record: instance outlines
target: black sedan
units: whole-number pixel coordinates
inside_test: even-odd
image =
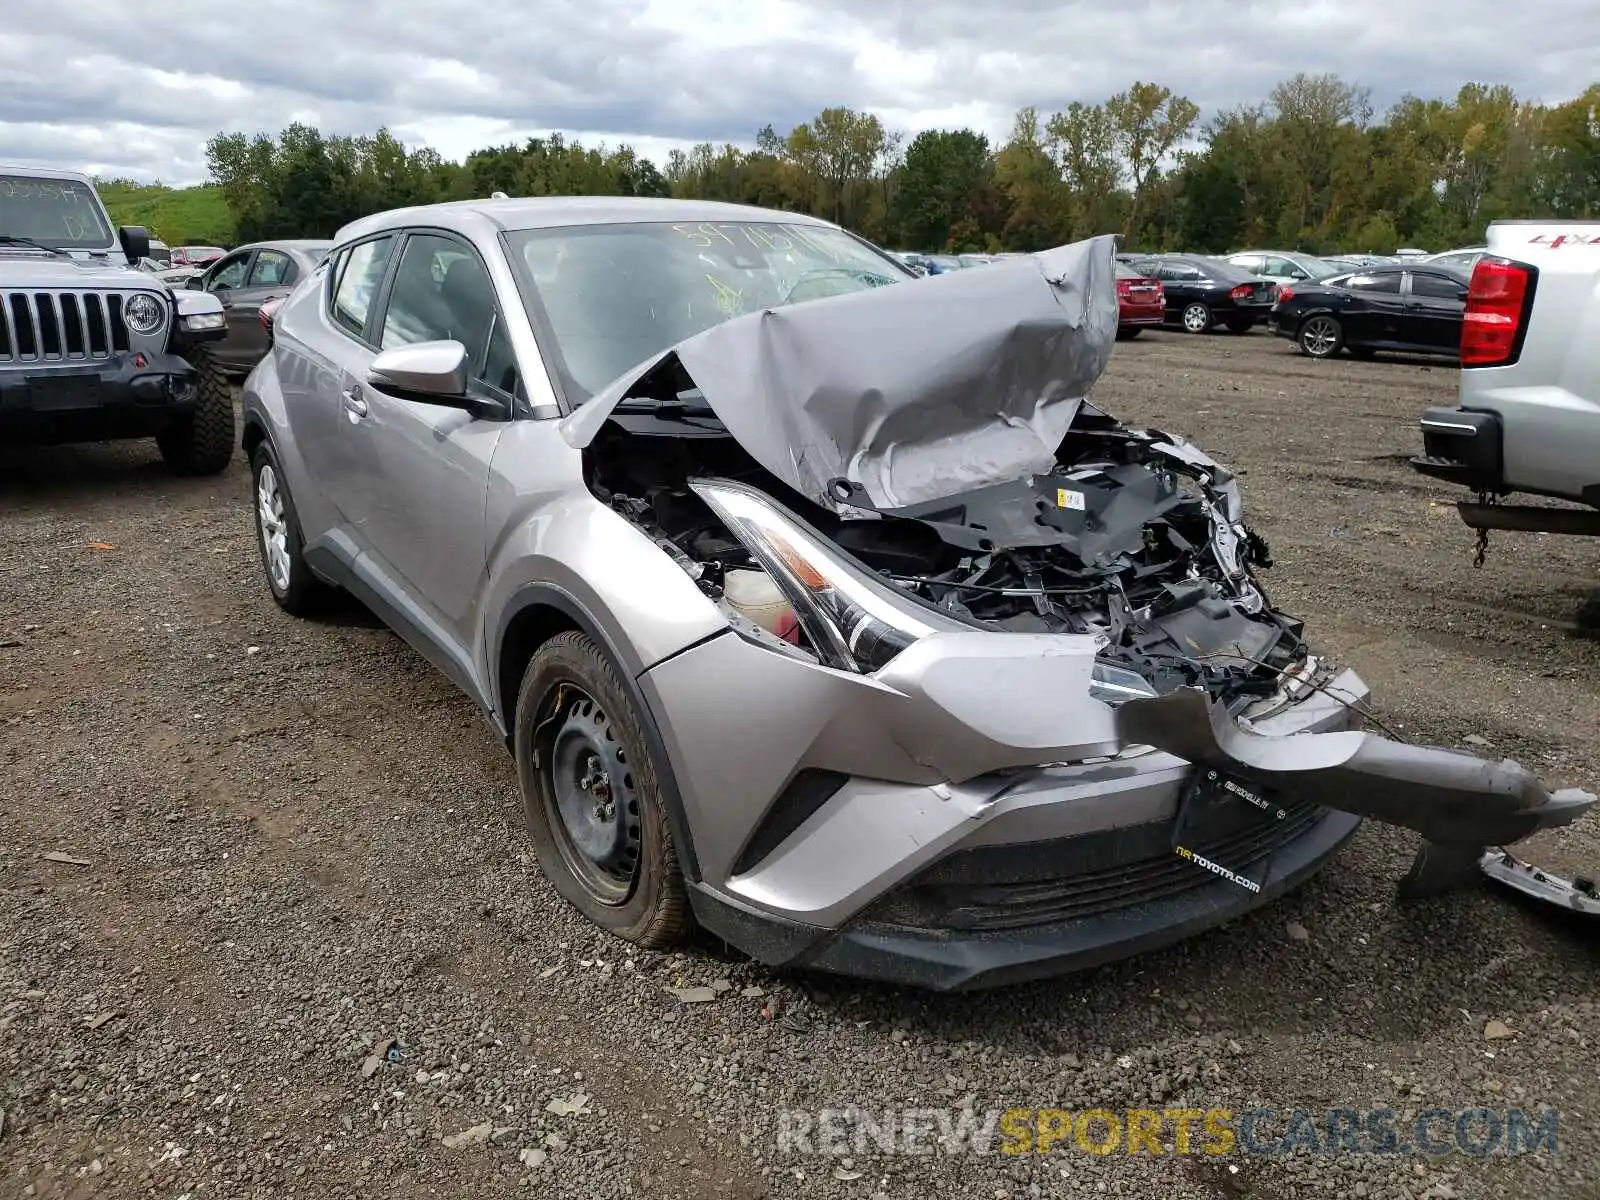
[[[245,245],[227,253],[184,284],[188,289],[208,291],[218,296],[227,318],[227,336],[211,348],[213,357],[225,373],[244,375],[266,354],[267,338],[259,315],[263,304],[285,298],[300,279],[314,271],[333,243],[320,240],[286,239]]]
[[[1342,348],[1363,359],[1381,350],[1457,357],[1469,282],[1467,275],[1447,266],[1397,264],[1373,267],[1308,284],[1283,285],[1272,311],[1272,327],[1278,334],[1295,341],[1303,353],[1314,358],[1330,358]]]
[[[1230,264],[1199,255],[1163,254],[1139,258],[1131,265],[1142,274],[1159,279],[1164,288],[1167,324],[1175,324],[1192,333],[1205,333],[1219,325],[1240,334],[1267,319],[1275,297],[1276,285]]]

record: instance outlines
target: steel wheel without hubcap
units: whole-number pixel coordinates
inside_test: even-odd
[[[560,723],[550,745],[547,761],[549,794],[557,811],[551,814],[558,850],[573,876],[594,899],[611,907],[625,903],[634,891],[641,846],[638,800],[626,754],[605,714],[590,696],[569,684],[563,690],[569,695],[551,719]]]
[[[262,464],[257,479],[257,513],[266,566],[272,586],[281,595],[288,592],[291,579],[291,566],[288,548],[288,536],[284,502],[275,471],[271,464]]]
[[[1299,340],[1302,349],[1310,356],[1316,358],[1325,358],[1331,356],[1338,348],[1341,338],[1341,330],[1336,321],[1329,317],[1317,316],[1307,321],[1300,331]]]
[[[1211,314],[1206,305],[1199,303],[1192,303],[1183,310],[1182,321],[1184,328],[1191,333],[1201,333],[1206,331],[1211,323]]]

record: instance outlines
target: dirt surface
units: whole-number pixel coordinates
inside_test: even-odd
[[[559,902],[528,857],[512,763],[465,698],[354,605],[317,624],[290,621],[269,602],[254,545],[243,462],[216,481],[173,480],[148,443],[0,455],[0,1196],[894,1197],[1571,1197],[1600,1194],[1595,1094],[1600,970],[1594,933],[1487,889],[1405,906],[1392,899],[1415,838],[1371,824],[1313,883],[1255,915],[1177,948],[1048,985],[948,998],[773,973],[704,945],[675,956],[635,953],[594,931]],[[1095,399],[1118,415],[1183,433],[1241,471],[1251,520],[1272,543],[1274,598],[1376,687],[1381,716],[1408,737],[1520,758],[1553,785],[1600,783],[1600,542],[1498,535],[1480,571],[1446,489],[1409,472],[1417,412],[1454,395],[1455,370],[1412,362],[1309,362],[1272,337],[1153,335],[1120,346]],[[776,1111],[853,1106],[944,1107],[1362,1108],[1558,1108],[1559,1150],[1518,1156],[1109,1154],[817,1157],[777,1152]],[[1540,861],[1572,871],[1600,867],[1596,817],[1540,841]],[[724,981],[714,1002],[685,1005],[666,989]]]

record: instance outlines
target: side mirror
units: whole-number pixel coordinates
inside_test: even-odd
[[[455,340],[441,340],[396,347],[379,353],[368,368],[367,383],[377,391],[402,400],[462,409],[475,415],[504,420],[510,414],[499,401],[467,395],[468,367],[465,347]]]
[[[145,226],[121,226],[118,231],[120,244],[127,261],[131,264],[136,264],[142,259],[150,256],[150,236]]]
[[[203,278],[199,275],[193,275],[188,278],[185,283],[186,290],[204,291],[204,287]]]

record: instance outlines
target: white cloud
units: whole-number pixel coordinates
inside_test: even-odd
[[[1530,98],[1560,102],[1595,81],[1600,7],[1563,0],[1523,0],[1514,17],[1489,0],[1092,0],[876,0],[531,0],[517,7],[451,0],[281,0],[261,5],[218,5],[208,0],[171,0],[159,6],[134,0],[7,0],[6,35],[0,42],[0,161],[30,161],[188,184],[205,177],[205,140],[217,131],[274,132],[294,120],[311,120],[330,133],[367,133],[383,125],[413,146],[427,141],[447,156],[554,130],[613,145],[626,141],[654,159],[697,140],[749,144],[764,123],[784,131],[830,104],[870,108],[903,132],[966,123],[1000,140],[1020,105],[1051,111],[1073,100],[1097,102],[1140,78],[1161,81],[1207,110],[1263,99],[1274,83],[1299,71],[1330,71],[1371,87],[1379,112],[1405,92],[1449,96],[1465,81],[1508,83]]]

